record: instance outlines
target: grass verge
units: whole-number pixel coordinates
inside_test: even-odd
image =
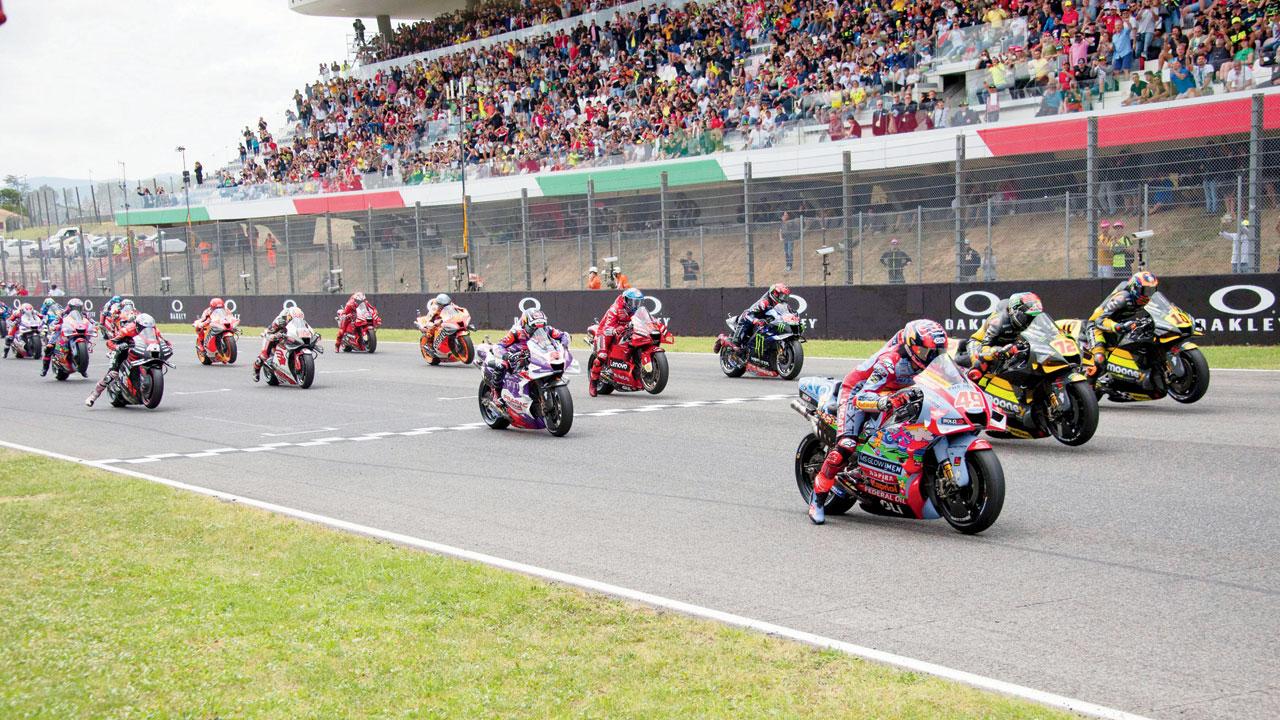
[[[1037,705],[769,637],[650,609],[466,562],[422,553],[66,462],[0,449],[0,605],[0,717],[98,717],[125,716],[229,717],[662,717],[1057,718],[1069,716]]]
[[[1280,370],[1280,348],[1272,346],[1201,346],[1211,368],[1258,369]],[[812,339],[805,342],[805,353],[810,357],[865,358],[881,347],[882,341],[861,341]],[[668,350],[680,352],[711,352],[715,338],[702,336],[677,336],[674,345],[667,346]],[[421,334],[415,329],[384,328],[379,329],[379,339],[385,341],[417,342]],[[168,333],[191,333],[191,326],[183,324],[161,324],[161,331]],[[476,339],[481,339],[487,335],[495,342],[506,330],[476,331]],[[319,328],[322,335],[331,341],[337,332],[334,328]],[[262,331],[262,327],[244,327],[245,335],[257,335]],[[579,339],[575,339],[575,347],[581,347]],[[580,333],[574,332],[575,338],[580,338]]]

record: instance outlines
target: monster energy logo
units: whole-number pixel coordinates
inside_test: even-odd
[[[754,353],[758,356],[763,356],[765,349],[765,337],[758,333],[754,337]]]

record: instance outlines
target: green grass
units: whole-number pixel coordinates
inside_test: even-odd
[[[0,617],[0,717],[636,717],[1062,718],[1068,716],[1028,703],[746,631],[658,611],[462,561],[439,557],[61,461],[0,449]]]
[[[1280,347],[1270,346],[1201,346],[1211,368],[1266,369],[1280,369]],[[865,358],[883,346],[881,341],[861,341],[812,339],[805,342],[805,354],[810,357]],[[676,336],[674,345],[667,346],[668,350],[682,352],[711,352],[715,338],[699,336]],[[379,329],[379,339],[383,341],[417,342],[421,334],[415,329],[384,328]],[[161,331],[167,333],[192,333],[191,325],[177,324],[161,324]],[[506,330],[490,330],[475,332],[476,339],[481,339],[488,335],[494,342],[504,334]],[[333,339],[337,330],[333,328],[319,328],[322,335],[329,340]],[[260,334],[262,327],[243,327],[246,336]],[[581,337],[579,333],[574,333],[575,338]]]

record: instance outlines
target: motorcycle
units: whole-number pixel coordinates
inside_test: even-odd
[[[1001,465],[982,431],[1005,429],[1005,419],[948,355],[940,355],[917,377],[915,386],[901,392],[908,393],[908,402],[896,410],[868,418],[858,439],[857,452],[836,479],[825,506],[827,514],[843,514],[857,504],[867,513],[910,519],[944,519],[956,530],[965,534],[978,534],[993,525],[1002,510],[1006,483]],[[811,423],[814,430],[802,439],[795,453],[795,480],[806,505],[811,501],[814,479],[837,438],[838,379],[826,377],[804,377],[799,382],[799,398],[791,402],[791,407]]]
[[[195,350],[198,360],[204,365],[212,365],[215,361],[230,365],[234,364],[238,357],[238,344],[237,337],[240,333],[239,319],[224,308],[220,308],[211,313],[208,328],[199,332]]]
[[[142,405],[150,410],[159,406],[163,397],[165,373],[172,366],[168,361],[173,354],[172,347],[161,338],[155,327],[149,327],[142,330],[130,340],[129,350],[122,370],[107,386],[106,391],[112,406],[117,408],[129,405]]]
[[[13,349],[15,358],[29,358],[40,359],[43,354],[45,328],[39,316],[32,314],[15,318],[18,328],[13,340]]]
[[[422,334],[419,343],[421,356],[431,365],[437,365],[443,362],[457,362],[470,365],[475,358],[476,350],[470,334],[473,330],[470,313],[464,308],[452,304],[443,311],[439,325],[433,325],[427,315],[419,315],[414,324]]]
[[[1170,301],[1161,292],[1156,292],[1138,316],[1133,327],[1123,332],[1105,359],[1105,365],[1092,375],[1095,393],[1116,402],[1156,400],[1168,396],[1180,403],[1194,403],[1206,394],[1210,381],[1210,371],[1206,358],[1191,338],[1204,334],[1195,327],[1194,319]],[[1060,320],[1057,325],[1066,334],[1086,349],[1083,360],[1087,369],[1095,366],[1090,350],[1091,344],[1086,321],[1074,320]]]
[[[55,377],[58,381],[64,381],[71,375],[78,372],[83,377],[87,377],[89,357],[93,350],[93,341],[96,327],[93,322],[74,310],[63,318],[61,324],[62,342],[55,345],[51,362]]]
[[[511,426],[528,429],[545,429],[553,436],[561,437],[568,433],[573,423],[573,402],[565,375],[580,372],[566,341],[563,346],[551,339],[543,329],[539,329],[528,340],[526,350],[508,357],[511,369],[501,378],[501,388],[497,387],[498,370],[487,361],[497,353],[496,346],[487,343],[477,346],[475,363],[483,372],[478,392],[478,399],[481,417],[490,428],[501,429]]]
[[[300,387],[304,389],[311,387],[315,377],[315,356],[323,351],[320,344],[321,337],[304,319],[295,318],[290,320],[285,329],[285,336],[274,348],[270,356],[264,361],[262,370],[268,385],[275,386],[282,384]]]
[[[725,375],[732,378],[740,377],[747,371],[762,377],[781,377],[791,381],[799,376],[804,362],[803,335],[803,324],[799,316],[783,303],[767,311],[768,318],[762,326],[756,327],[748,338],[747,347],[741,348],[735,347],[732,338],[737,326],[737,317],[725,319],[731,333],[722,333],[716,338],[713,350],[719,357],[720,368]]]
[[[1007,360],[990,363],[985,370],[973,369],[968,374],[984,392],[989,402],[1007,416],[1007,431],[989,433],[997,437],[1040,438],[1051,436],[1069,446],[1084,445],[1097,430],[1099,413],[1097,399],[1085,375],[1078,370],[1081,360],[1078,343],[1062,333],[1047,314],[1039,314],[1021,333],[1017,341],[1018,353]]]
[[[586,341],[592,350],[587,367],[601,361],[600,378],[596,390],[597,394],[608,395],[615,390],[629,392],[642,390],[655,395],[661,393],[669,381],[669,367],[666,355],[661,345],[674,343],[674,337],[665,324],[653,318],[645,308],[641,307],[632,316],[629,324],[619,339],[612,345],[608,357],[601,358],[596,354],[598,323],[588,327]]]
[[[366,352],[372,355],[377,349],[377,328],[381,327],[382,321],[380,315],[373,307],[366,302],[361,302],[356,308],[350,331],[342,334],[339,340],[342,352]],[[341,323],[341,316],[334,318]]]

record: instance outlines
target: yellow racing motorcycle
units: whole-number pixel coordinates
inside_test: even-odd
[[[1194,319],[1157,291],[1132,324],[1123,324],[1117,340],[1105,359],[1105,365],[1092,374],[1096,394],[1117,402],[1156,400],[1168,396],[1181,403],[1194,403],[1206,394],[1210,381],[1210,370],[1206,359],[1192,338],[1204,334],[1195,327]],[[1088,370],[1094,367],[1088,321],[1074,320],[1058,320],[1057,327],[1084,347],[1083,366]]]
[[[1007,416],[1007,427],[1004,432],[988,431],[994,437],[1041,438],[1050,436],[1069,446],[1082,445],[1092,438],[1097,429],[1099,414],[1097,398],[1085,375],[1080,371],[1081,355],[1077,342],[1063,334],[1047,314],[1041,313],[1020,333],[1017,341],[1018,353],[1006,359],[987,363],[984,368],[970,370],[969,375],[983,391],[990,402]]]

